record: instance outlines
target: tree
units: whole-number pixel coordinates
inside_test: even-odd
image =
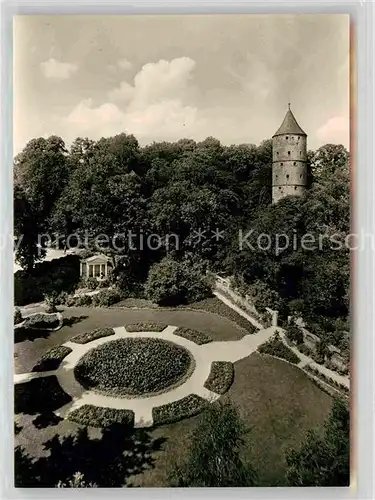
[[[166,257],[159,262],[153,265],[150,269],[147,281],[145,287],[145,295],[152,301],[161,305],[175,305],[198,301],[203,299],[211,294],[211,287],[208,277],[202,272],[202,268],[197,264],[192,264],[187,260],[180,261],[176,260],[171,257]]]
[[[191,444],[186,461],[174,467],[170,474],[170,480],[171,486],[180,487],[235,487],[256,486],[256,474],[251,465],[245,462],[241,456],[241,451],[244,444],[244,436],[247,430],[236,408],[228,401],[209,404],[202,414],[197,427],[193,433]]]
[[[314,431],[310,431],[301,446],[299,450],[292,450],[288,452],[286,457],[287,463],[286,479],[289,486],[349,486],[350,482],[350,468],[349,464],[350,442],[349,437],[350,429],[349,411],[346,402],[337,398],[334,402],[331,413],[325,425],[325,430],[323,438]]]

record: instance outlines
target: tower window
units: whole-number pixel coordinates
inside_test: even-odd
[[[283,166],[283,162],[281,162],[280,165]]]
[[[293,162],[293,165],[296,165],[296,162]]]
[[[294,190],[298,189],[296,188],[298,187],[294,186]]]
[[[302,174],[301,173],[300,178],[302,178]]]
[[[275,153],[278,155],[279,155],[279,152]]]
[[[280,190],[281,190],[281,187],[277,188]]]
[[[292,154],[290,153],[292,152],[288,151],[288,155]]]
[[[286,178],[289,179],[289,174],[288,175],[287,173]]]
[[[300,156],[302,154],[301,150],[300,152]]]
[[[288,136],[286,136],[286,140],[288,140]]]

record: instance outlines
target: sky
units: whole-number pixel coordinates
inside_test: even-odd
[[[225,144],[257,144],[273,135],[281,123],[290,103],[295,117],[308,136],[308,149],[315,149],[327,143],[340,143],[349,148],[349,17],[345,15],[296,15],[104,16],[29,15],[14,17],[13,61],[14,65],[14,154],[20,152],[29,140],[36,137],[61,136],[68,146],[77,137],[101,138],[124,132],[135,135],[141,145],[157,141],[174,141],[184,137],[200,140],[212,135]]]

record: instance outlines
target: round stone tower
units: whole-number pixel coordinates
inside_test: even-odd
[[[288,110],[280,127],[272,138],[273,150],[272,183],[272,201],[275,203],[286,196],[301,196],[306,189],[307,183],[307,135],[301,128],[297,122],[288,103]]]

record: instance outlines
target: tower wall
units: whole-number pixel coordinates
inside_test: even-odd
[[[307,140],[306,136],[295,134],[281,134],[273,137],[273,157],[272,180],[272,199],[274,203],[286,196],[301,196],[305,191],[307,184]]]

